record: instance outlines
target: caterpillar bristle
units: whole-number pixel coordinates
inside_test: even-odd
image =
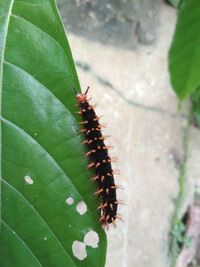
[[[105,220],[104,215],[102,215],[99,220],[100,224],[101,223]]]
[[[107,194],[108,196],[109,194],[110,189],[108,188],[105,189],[105,190]]]
[[[98,127],[99,129],[106,128],[108,126],[105,124],[99,124]]]
[[[110,135],[106,135],[102,136],[104,139],[110,138],[112,136]]]
[[[91,144],[92,142],[92,140],[87,140],[86,138],[86,140],[81,143],[84,144]]]
[[[113,170],[112,173],[116,175],[121,175],[120,171],[118,170]]]
[[[97,208],[99,209],[103,209],[108,205],[107,202],[103,204],[102,204]]]
[[[93,176],[91,179],[91,181],[95,181],[99,179],[99,176]]]
[[[117,200],[116,202],[115,200],[115,204],[121,205],[125,205],[125,202],[121,200]]]
[[[103,204],[100,204],[98,207],[98,209],[103,209]]]
[[[113,149],[113,146],[104,146],[102,149],[106,150],[111,149]]]
[[[94,163],[90,163],[88,166],[88,168],[90,168],[94,166],[96,164]]]
[[[105,176],[103,174],[101,177],[101,181],[102,183],[105,179]]]
[[[89,140],[85,139],[87,140],[85,140],[80,144],[89,144]]]
[[[96,150],[92,150],[88,152],[84,154],[84,155],[88,157],[90,154],[91,156],[91,154],[96,152]]]
[[[115,158],[111,157],[109,160],[109,162],[117,162],[119,161]]]
[[[87,121],[81,121],[83,122],[79,122],[77,123],[83,125],[89,122]]]
[[[124,222],[124,221],[121,215],[117,214],[115,217],[115,218],[120,220],[120,221]]]
[[[102,187],[101,189],[99,189],[93,194],[97,196],[99,195],[99,194],[103,192],[103,191]]]
[[[88,110],[93,110],[97,107],[97,103],[94,104],[89,106]]]
[[[113,189],[125,189],[120,185],[115,185],[110,187]]]
[[[96,121],[99,121],[103,116],[102,114],[101,116],[97,116],[94,118],[93,119],[94,123]]]
[[[115,220],[116,219],[112,218],[112,223],[114,228],[118,227],[117,226],[115,222]]]
[[[96,162],[95,168],[99,167],[101,164],[99,161],[97,164]]]

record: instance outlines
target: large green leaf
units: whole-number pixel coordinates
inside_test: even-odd
[[[194,0],[184,0],[181,5],[180,11],[172,45],[169,54],[169,67],[171,79],[172,84],[175,91],[180,99],[184,99],[200,85],[200,1]]]
[[[71,54],[62,24],[53,0],[0,0],[0,60],[1,66],[0,75],[1,115],[1,201],[0,267],[44,267],[104,266],[106,243],[105,234],[98,222],[99,215],[97,209],[98,201],[93,195],[96,186],[90,182],[91,173],[86,169],[87,161],[83,155],[84,149],[77,121],[74,115],[76,101],[73,87],[80,91],[79,84]],[[86,247],[87,257],[82,261],[73,256],[72,245],[75,240],[82,242],[86,233],[91,230],[97,231],[100,239],[98,248]],[[76,209],[79,201],[84,201],[87,206],[87,212],[81,216]],[[69,196],[75,200],[73,205],[67,205],[66,200]]]

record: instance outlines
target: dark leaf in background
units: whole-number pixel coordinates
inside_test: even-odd
[[[169,67],[172,85],[176,93],[181,100],[185,99],[188,96],[197,89],[200,84],[200,20],[200,2],[195,0],[186,0],[182,2],[179,15],[177,24],[171,48],[169,54]]]
[[[168,0],[169,3],[173,6],[177,8],[178,8],[181,2],[181,0]]]

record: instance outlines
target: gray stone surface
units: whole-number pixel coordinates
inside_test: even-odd
[[[91,41],[85,38],[72,34],[68,35],[83,90],[89,85],[93,103],[98,102],[97,113],[105,115],[101,122],[108,122],[108,127],[104,130],[104,134],[113,134],[106,144],[114,145],[111,154],[119,158],[119,162],[115,163],[115,167],[121,170],[121,175],[116,178],[116,182],[123,185],[125,190],[119,191],[118,198],[125,201],[126,205],[120,207],[119,213],[123,216],[124,222],[119,222],[117,228],[108,230],[108,250],[106,267],[129,267],[133,266],[146,267],[169,267],[169,260],[167,256],[169,232],[171,228],[171,218],[174,211],[174,204],[173,199],[177,196],[179,189],[178,179],[180,172],[179,168],[183,158],[183,134],[187,125],[186,116],[188,112],[187,103],[183,105],[182,111],[178,113],[178,101],[170,85],[167,64],[167,55],[175,26],[176,18],[176,10],[163,3],[160,10],[160,25],[158,29],[159,38],[153,45],[141,46],[136,50],[130,51],[113,46]],[[193,129],[188,156],[193,160],[188,162],[187,177],[191,187],[190,196],[192,195],[193,178],[197,176],[199,172],[199,162],[198,149],[195,149],[197,137],[199,136],[199,130]],[[187,197],[185,207],[191,198]]]
[[[133,48],[137,46],[138,42],[145,44],[148,44],[154,41],[156,37],[156,30],[159,18],[160,4],[161,0],[99,0],[58,0],[58,6],[62,15],[65,24],[69,31],[71,31],[79,35],[85,36],[92,40],[98,40],[104,43],[120,46],[120,47]]]

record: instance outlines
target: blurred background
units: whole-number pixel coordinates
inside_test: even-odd
[[[112,135],[107,144],[114,146],[110,154],[118,158],[115,168],[120,169],[121,173],[116,179],[116,183],[123,185],[124,189],[118,192],[118,198],[123,199],[126,205],[120,207],[119,212],[122,215],[124,222],[117,222],[117,229],[111,228],[108,232],[108,250],[106,266],[124,267],[128,266],[149,267],[165,267],[169,266],[168,248],[172,217],[174,210],[174,200],[179,190],[180,165],[184,160],[184,137],[187,130],[188,102],[182,105],[181,112],[178,108],[178,100],[170,85],[167,58],[176,24],[177,10],[164,1],[155,0],[58,0],[58,6],[64,21],[82,89],[90,85],[90,93],[93,103],[98,103],[97,112],[104,115],[101,121],[108,124],[103,133]],[[200,142],[200,132],[194,126],[191,130],[189,145],[189,158],[187,171],[188,179],[186,203],[188,198],[193,194],[193,176],[199,176],[198,169]]]

